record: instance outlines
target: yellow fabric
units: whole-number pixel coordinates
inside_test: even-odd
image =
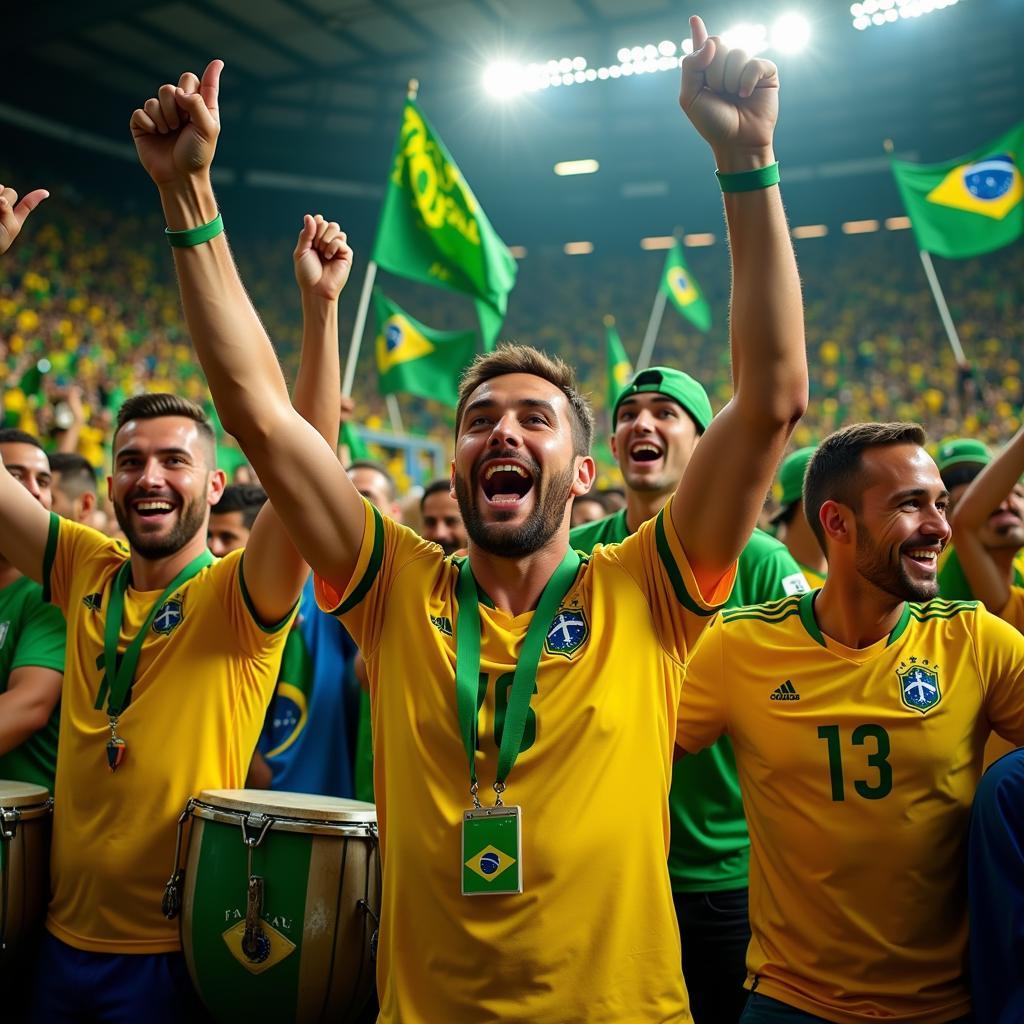
[[[825,575],[817,572],[800,563],[800,568],[811,590],[816,590],[823,586],[825,581]]]
[[[164,919],[160,899],[172,866],[176,821],[189,797],[205,788],[241,788],[275,683],[288,628],[284,624],[272,633],[261,629],[248,609],[241,586],[241,551],[214,563],[181,587],[182,621],[164,636],[150,630],[143,644],[130,703],[121,717],[118,731],[127,743],[126,758],[114,774],[108,770],[105,747],[109,734],[107,714],[93,707],[103,672],[96,667],[103,650],[103,627],[113,579],[127,555],[126,547],[87,527],[61,519],[56,554],[48,581],[53,602],[63,610],[68,622],[67,655],[62,698],[51,865],[53,894],[47,918],[48,931],[77,949],[108,953],[157,953],[180,949],[177,923]],[[134,637],[160,592],[137,592],[130,588],[126,593],[120,650]],[[86,597],[101,594],[101,611],[86,605]]]
[[[999,617],[1013,626],[1019,631],[1024,633],[1024,587],[1011,586],[1008,602],[999,613]]]
[[[748,983],[762,993],[830,1021],[859,1024],[866,1020],[941,1024],[968,1013],[970,1004],[962,973],[967,935],[965,860],[968,818],[990,728],[1017,742],[1024,740],[1024,637],[974,603],[937,601],[907,607],[905,628],[861,651],[822,638],[814,621],[812,594],[752,608],[724,612],[707,630],[693,658],[681,698],[678,742],[688,751],[698,751],[726,731],[734,747],[751,837],[750,914],[753,936],[747,957]],[[936,674],[940,699],[923,712],[906,705],[900,672],[913,676],[918,666]],[[837,738],[841,759],[841,800],[836,800],[829,733]],[[886,741],[891,749],[882,766],[879,756]],[[884,773],[891,770],[891,789],[885,792]]]
[[[659,554],[653,520],[621,544],[598,548],[582,567],[561,608],[587,621],[587,638],[575,652],[543,653],[522,751],[510,776],[505,802],[522,806],[523,895],[462,897],[461,819],[470,802],[469,773],[458,724],[454,685],[457,564],[405,527],[373,517],[369,508],[360,562],[348,587],[357,593],[372,574],[373,585],[342,619],[366,656],[372,704],[377,809],[385,860],[378,971],[382,1023],[407,1024],[486,1020],[546,1024],[652,1021],[680,1024],[691,1020],[680,970],[679,941],[666,864],[669,837],[668,794],[683,665],[712,608],[728,598],[734,572],[702,599],[666,513],[664,539],[697,612],[684,609]],[[495,718],[503,714],[517,655],[533,613],[514,616],[481,604],[483,686],[477,766],[484,801],[492,803],[496,761]],[[318,599],[325,610],[336,610],[340,596],[318,579]],[[371,554],[379,522],[384,530],[383,556],[376,571]]]

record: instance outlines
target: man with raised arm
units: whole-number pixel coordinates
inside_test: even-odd
[[[68,629],[56,777],[50,901],[31,1009],[33,1020],[48,1023],[141,1020],[171,1024],[200,1014],[186,973],[176,923],[163,918],[160,899],[174,853],[176,820],[189,797],[205,788],[241,787],[274,684],[288,625],[308,570],[270,506],[257,517],[246,550],[216,561],[206,548],[207,519],[224,487],[224,474],[215,468],[214,433],[201,408],[172,394],[144,394],[129,399],[118,413],[108,491],[127,545],[48,512],[0,465],[0,553],[22,573],[42,583],[45,597],[66,614]],[[309,219],[301,242],[318,278],[309,298],[317,345],[307,345],[296,389],[296,403],[332,442],[338,431],[337,298],[351,265],[351,254],[337,225]]]
[[[197,243],[174,251],[188,324],[226,429],[237,437],[318,578],[320,604],[338,613],[366,656],[373,707],[375,786],[385,869],[378,963],[381,1021],[609,1022],[689,1022],[667,867],[667,802],[677,705],[686,661],[710,614],[729,595],[736,558],[750,534],[787,439],[806,404],[807,382],[799,285],[771,152],[779,86],[775,66],[728,49],[693,18],[694,53],[684,60],[681,106],[712,147],[721,174],[734,263],[732,334],[735,398],[709,426],[693,456],[678,495],[629,539],[582,561],[568,546],[571,502],[593,483],[592,417],[566,366],[530,348],[504,346],[472,365],[460,387],[452,479],[469,537],[469,558],[453,559],[374,510],[357,492],[327,445],[293,412],[271,345],[239,279],[218,216],[208,174],[220,128],[217,101],[220,62],[166,87],[132,115],[132,128],[141,161],[158,186],[169,229]]]

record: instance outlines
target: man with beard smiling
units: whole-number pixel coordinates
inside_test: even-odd
[[[174,250],[188,326],[226,429],[234,433],[317,576],[320,604],[338,613],[366,656],[373,710],[376,797],[384,870],[377,977],[383,1023],[495,1020],[544,1024],[690,1021],[667,870],[667,801],[677,704],[686,661],[711,612],[729,595],[736,558],[750,534],[793,426],[806,405],[807,379],[799,283],[779,191],[772,145],[779,83],[775,65],[729,49],[692,18],[694,52],[684,59],[680,104],[716,155],[734,262],[732,334],[735,397],[706,430],[677,496],[630,538],[583,561],[568,545],[571,501],[593,484],[592,416],[567,366],[530,348],[504,345],[469,368],[460,388],[452,482],[469,536],[468,558],[452,559],[363,501],[326,446],[293,411],[269,340],[245,293],[220,226],[208,175],[218,135],[219,61],[162,89],[131,117],[139,158],[157,185],[170,230],[203,229],[195,246]],[[400,150],[395,174],[410,173]]]
[[[916,424],[854,424],[826,438],[811,459],[804,483],[805,512],[827,556],[829,573],[821,590],[756,607],[727,610],[710,626],[690,664],[679,708],[678,745],[693,753],[727,733],[733,741],[751,838],[750,919],[753,936],[747,958],[749,998],[742,1024],[887,1020],[932,1024],[973,1019],[964,976],[967,918],[964,879],[967,823],[990,729],[1018,743],[1024,738],[1024,637],[974,603],[937,601],[937,558],[949,539],[948,494]]]
[[[68,621],[51,859],[51,896],[31,1006],[32,1020],[48,1023],[144,1020],[166,1024],[202,1018],[181,954],[177,923],[164,919],[160,899],[175,850],[175,823],[187,800],[203,789],[241,787],[274,685],[288,628],[308,569],[270,506],[260,511],[245,549],[217,561],[206,548],[207,517],[224,489],[224,473],[217,469],[214,432],[201,407],[172,394],[142,394],[125,401],[117,416],[108,493],[128,545],[46,511],[0,462],[0,552],[19,570],[42,584],[45,598],[63,611]],[[351,265],[351,254],[337,225],[307,216],[298,248],[312,281],[304,293],[307,320],[315,321],[296,385],[296,401],[327,438],[338,436],[337,300]]]

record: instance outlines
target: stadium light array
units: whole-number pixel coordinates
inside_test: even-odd
[[[524,259],[528,253],[526,247],[514,245],[509,247],[509,251],[513,258],[520,260]]]
[[[554,173],[559,176],[567,176],[596,173],[599,169],[599,162],[595,159],[581,159],[579,160],[565,161],[559,162],[554,165]]]
[[[640,242],[641,248],[645,250],[664,250],[672,247],[675,240],[674,236],[671,235],[667,236],[651,236],[642,238]]]
[[[900,230],[906,230],[911,228],[911,222],[909,217],[905,216],[898,216],[888,218],[884,221],[886,229],[891,231]]]
[[[878,27],[905,19],[911,19],[926,15],[956,4],[959,0],[863,0],[850,5],[853,28],[862,31],[872,27]]]
[[[564,253],[567,255],[578,255],[589,254],[594,251],[593,243],[589,241],[575,241],[564,244]]]
[[[843,233],[848,234],[859,234],[877,232],[880,226],[878,220],[871,219],[861,220],[844,222],[841,226]]]
[[[711,233],[693,233],[684,235],[683,242],[686,247],[705,247],[715,244],[715,235]]]
[[[496,99],[507,100],[524,93],[679,69],[683,56],[693,51],[690,38],[678,43],[669,38],[660,41],[620,48],[616,53],[617,63],[592,68],[584,56],[554,58],[544,62],[522,63],[505,59],[493,62],[484,70],[483,83],[485,91]],[[741,48],[752,56],[771,50],[786,54],[796,54],[808,46],[811,36],[811,23],[800,13],[790,12],[779,16],[770,27],[759,23],[739,23],[720,34],[729,47]],[[919,4],[945,4],[956,0],[907,0]],[[895,4],[896,0],[865,0],[874,4],[890,2]]]
[[[827,226],[823,224],[797,226],[792,229],[792,238],[797,239],[815,238],[825,236],[828,232]]]

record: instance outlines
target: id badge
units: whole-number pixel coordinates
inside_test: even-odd
[[[521,807],[513,805],[509,806],[502,805],[464,811],[462,830],[462,895],[522,894]]]

